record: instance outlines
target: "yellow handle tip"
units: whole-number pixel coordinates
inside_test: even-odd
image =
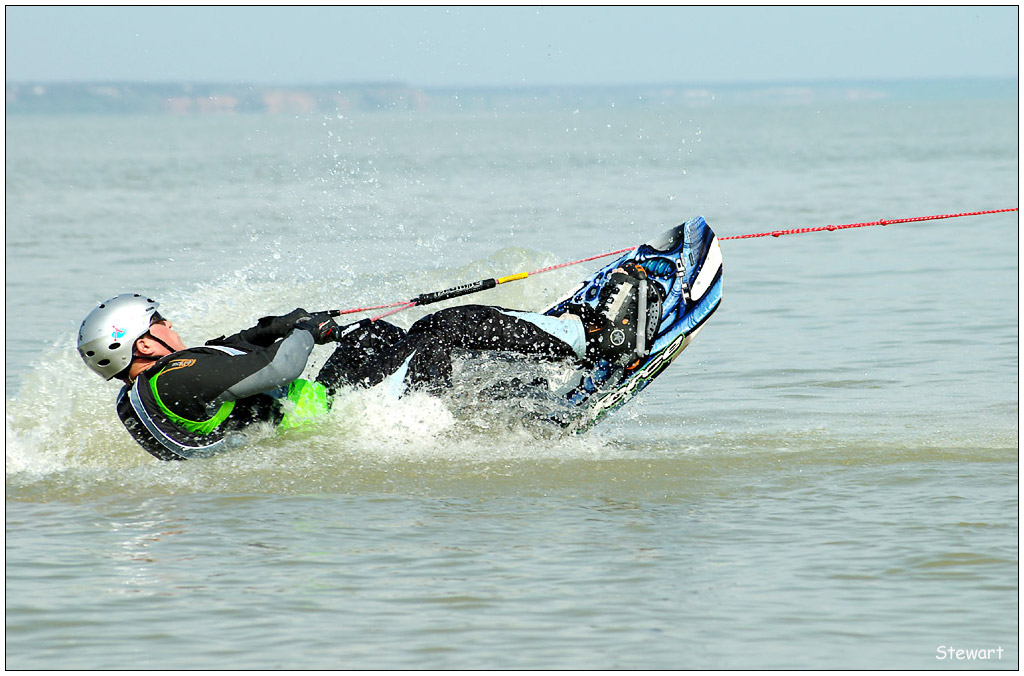
[[[529,273],[525,272],[516,274],[496,279],[496,283],[500,285],[504,283],[514,281],[528,277]]]

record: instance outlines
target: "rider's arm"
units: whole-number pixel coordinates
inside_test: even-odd
[[[207,342],[208,345],[223,345],[230,346],[240,342],[248,346],[269,347],[278,339],[283,338],[289,334],[299,322],[310,317],[310,313],[300,307],[286,315],[278,316],[268,316],[259,319],[257,325],[227,337],[222,336]]]
[[[289,384],[302,374],[315,343],[312,335],[307,330],[295,329],[284,339],[265,351],[273,354],[263,367],[228,387],[214,403],[218,405],[223,401],[251,396]]]

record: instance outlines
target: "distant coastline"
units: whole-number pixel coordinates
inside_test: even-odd
[[[1018,98],[1017,78],[954,78],[923,80],[856,81],[728,84],[657,84],[605,86],[572,86],[422,88],[398,82],[305,85],[270,85],[210,83],[83,82],[38,82],[6,83],[6,114],[161,114],[185,116],[219,114],[337,114],[388,111],[472,111],[576,109],[591,109],[612,106],[638,107],[663,106],[704,106],[716,104],[770,104],[791,105],[836,102]]]

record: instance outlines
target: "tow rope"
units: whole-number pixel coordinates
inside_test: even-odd
[[[349,324],[339,332],[339,337],[360,326],[364,326],[383,318],[405,310],[494,288],[498,285],[527,278],[531,276],[599,259],[622,254],[633,250],[637,247],[629,247],[573,261],[561,263],[530,272],[524,272],[498,278],[486,279],[461,285],[440,291],[421,294],[412,300],[343,310],[330,310],[331,317],[387,309],[387,312]],[[1018,208],[1002,209],[956,213],[897,219],[884,219],[876,221],[839,225],[828,225],[816,227],[778,230],[749,234],[718,237],[719,241],[748,239],[820,232],[879,226],[1013,212],[1017,212]]]
[[[968,212],[929,216],[897,219],[840,225],[831,225],[809,228],[802,228],[786,230],[778,230],[760,233],[720,237],[719,241],[757,238],[770,236],[775,237],[786,235],[839,230],[874,226],[927,221],[1011,212],[1017,212],[1018,208],[1008,208],[995,210]]]

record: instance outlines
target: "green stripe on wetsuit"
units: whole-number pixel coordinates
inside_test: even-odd
[[[157,380],[165,371],[161,371],[149,381],[151,391],[157,404],[164,415],[176,424],[191,432],[205,435],[214,431],[230,414],[236,405],[234,400],[226,401],[222,403],[215,415],[206,421],[193,421],[185,418],[173,412],[162,402],[157,389]]]

